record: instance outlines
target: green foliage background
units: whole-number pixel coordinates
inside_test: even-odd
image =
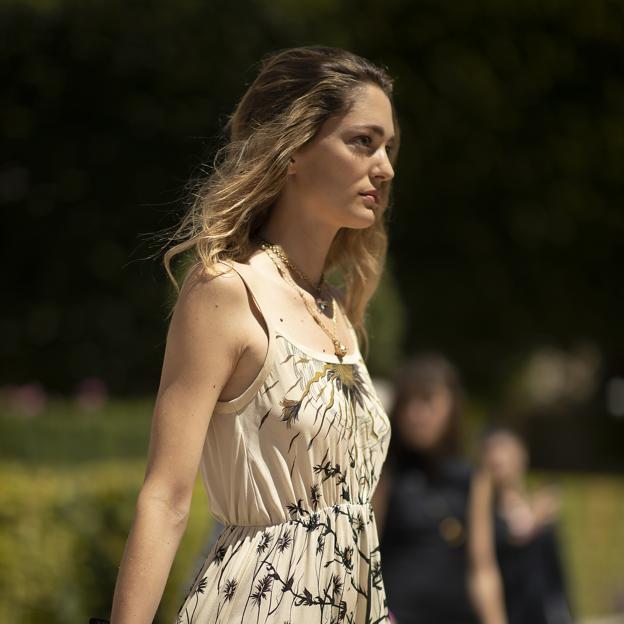
[[[21,416],[4,403],[0,412],[0,605],[0,621],[24,624],[86,622],[90,616],[109,617],[117,570],[133,517],[136,498],[144,478],[152,401],[115,402],[96,413],[84,412],[65,400],[52,403],[43,416],[33,420]],[[213,524],[199,476],[196,481],[191,514],[186,532],[181,542],[155,622],[171,622],[199,563],[199,558]]]
[[[116,397],[154,397],[160,373],[172,289],[162,269],[148,256],[156,250],[152,234],[176,222],[184,207],[185,185],[219,144],[225,118],[254,76],[261,55],[280,48],[314,42],[345,47],[388,67],[394,77],[403,141],[396,178],[388,271],[370,309],[371,352],[369,366],[374,375],[390,375],[403,354],[417,348],[441,348],[460,366],[468,388],[486,406],[498,400],[530,352],[544,344],[567,348],[587,339],[604,356],[604,376],[624,373],[623,186],[624,144],[624,4],[618,0],[390,0],[384,3],[318,0],[160,1],[3,0],[0,4],[1,67],[4,79],[0,99],[0,201],[5,235],[1,253],[6,301],[0,310],[1,383],[40,380],[48,391],[69,394],[84,376],[101,376]],[[34,421],[0,416],[0,621],[75,622],[106,609],[143,470],[150,403],[114,403],[98,416],[80,414],[68,403],[56,403]],[[623,485],[620,476],[564,475],[564,529],[579,613],[606,613],[624,573],[617,546],[622,544]],[[211,521],[201,493],[196,494],[191,522],[164,598],[159,621],[168,621]],[[588,445],[598,429],[621,457],[622,421],[608,424],[601,392],[575,418],[576,439]],[[596,463],[606,454],[595,449],[589,458]],[[564,418],[557,434],[571,430]],[[557,444],[545,450],[556,457]]]
[[[588,338],[604,351],[608,365],[622,367],[624,336],[624,284],[617,259],[622,257],[624,212],[621,208],[624,156],[624,5],[616,0],[469,0],[394,0],[385,3],[270,0],[228,2],[170,1],[5,1],[0,4],[1,65],[7,86],[0,96],[0,128],[4,136],[0,185],[6,231],[12,233],[1,249],[5,266],[16,266],[4,284],[15,294],[11,306],[0,310],[1,352],[13,382],[35,377],[54,390],[66,392],[86,373],[103,376],[117,394],[151,393],[158,378],[164,339],[168,283],[158,263],[147,257],[157,250],[151,235],[180,218],[186,183],[219,143],[225,118],[254,76],[261,56],[278,48],[310,43],[344,46],[387,67],[396,79],[396,96],[404,138],[397,173],[391,236],[395,295],[405,314],[371,317],[373,335],[393,335],[396,350],[433,346],[445,350],[465,370],[471,388],[486,394],[498,393],[524,356],[542,343],[565,346]],[[374,350],[369,364],[374,374],[389,372],[383,349]]]
[[[90,616],[108,617],[117,570],[134,512],[134,505],[144,474],[152,402],[113,402],[97,413],[85,413],[66,402],[55,404],[36,420],[26,420],[3,404],[0,415],[0,621],[27,624],[86,622]],[[624,575],[620,545],[624,543],[624,480],[621,476],[539,473],[532,475],[533,484],[555,481],[561,488],[563,497],[561,537],[571,592],[578,617],[609,613],[613,608],[613,598]],[[199,477],[196,482],[189,525],[178,550],[155,623],[172,623],[184,593],[193,578],[213,522]],[[479,407],[472,406],[473,418],[479,417]]]
[[[91,463],[81,468],[51,469],[3,462],[0,466],[0,476],[5,484],[0,491],[0,556],[3,563],[0,579],[0,621],[24,624],[66,624],[70,622],[87,622],[90,616],[109,617],[117,570],[133,516],[134,504],[142,481],[144,462],[140,460]],[[194,498],[192,516],[169,577],[167,591],[161,602],[156,622],[172,622],[183,597],[182,592],[190,582],[196,559],[210,530],[212,520],[198,481]]]

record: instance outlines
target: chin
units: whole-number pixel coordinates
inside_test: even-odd
[[[366,213],[361,210],[363,209],[358,210],[356,214],[349,215],[348,223],[344,223],[344,227],[349,227],[355,229],[364,229],[373,225],[377,219],[375,213],[372,209],[365,208]]]

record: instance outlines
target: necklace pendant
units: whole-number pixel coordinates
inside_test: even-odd
[[[335,345],[335,354],[340,358],[344,357],[347,353],[347,347],[342,343],[338,341]]]

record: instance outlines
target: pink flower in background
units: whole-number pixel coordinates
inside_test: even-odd
[[[41,383],[36,381],[21,385],[13,384],[7,385],[2,388],[2,394],[7,397],[10,409],[20,415],[27,417],[33,417],[38,415],[45,409],[48,399],[46,391]]]
[[[79,406],[86,411],[95,411],[101,409],[108,399],[108,389],[106,384],[102,379],[95,377],[84,378],[76,387],[75,399]]]

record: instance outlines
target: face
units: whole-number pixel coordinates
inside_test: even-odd
[[[516,437],[505,433],[494,433],[483,444],[482,457],[483,463],[489,470],[496,485],[501,486],[513,484],[521,480],[527,468],[527,456],[523,445]]]
[[[426,452],[435,450],[442,440],[450,423],[450,417],[452,406],[452,396],[446,387],[440,385],[428,397],[414,396],[405,404],[399,419],[399,434],[405,445],[415,450]]]
[[[345,114],[327,119],[314,139],[293,154],[294,162],[290,166],[288,183],[290,192],[300,209],[308,211],[314,218],[322,220],[332,227],[366,228],[373,224],[383,208],[383,195],[379,192],[382,183],[392,180],[394,173],[389,158],[394,142],[394,129],[391,104],[384,92],[377,86],[367,84],[362,86],[351,109]],[[377,191],[377,201],[363,195],[365,191]]]

